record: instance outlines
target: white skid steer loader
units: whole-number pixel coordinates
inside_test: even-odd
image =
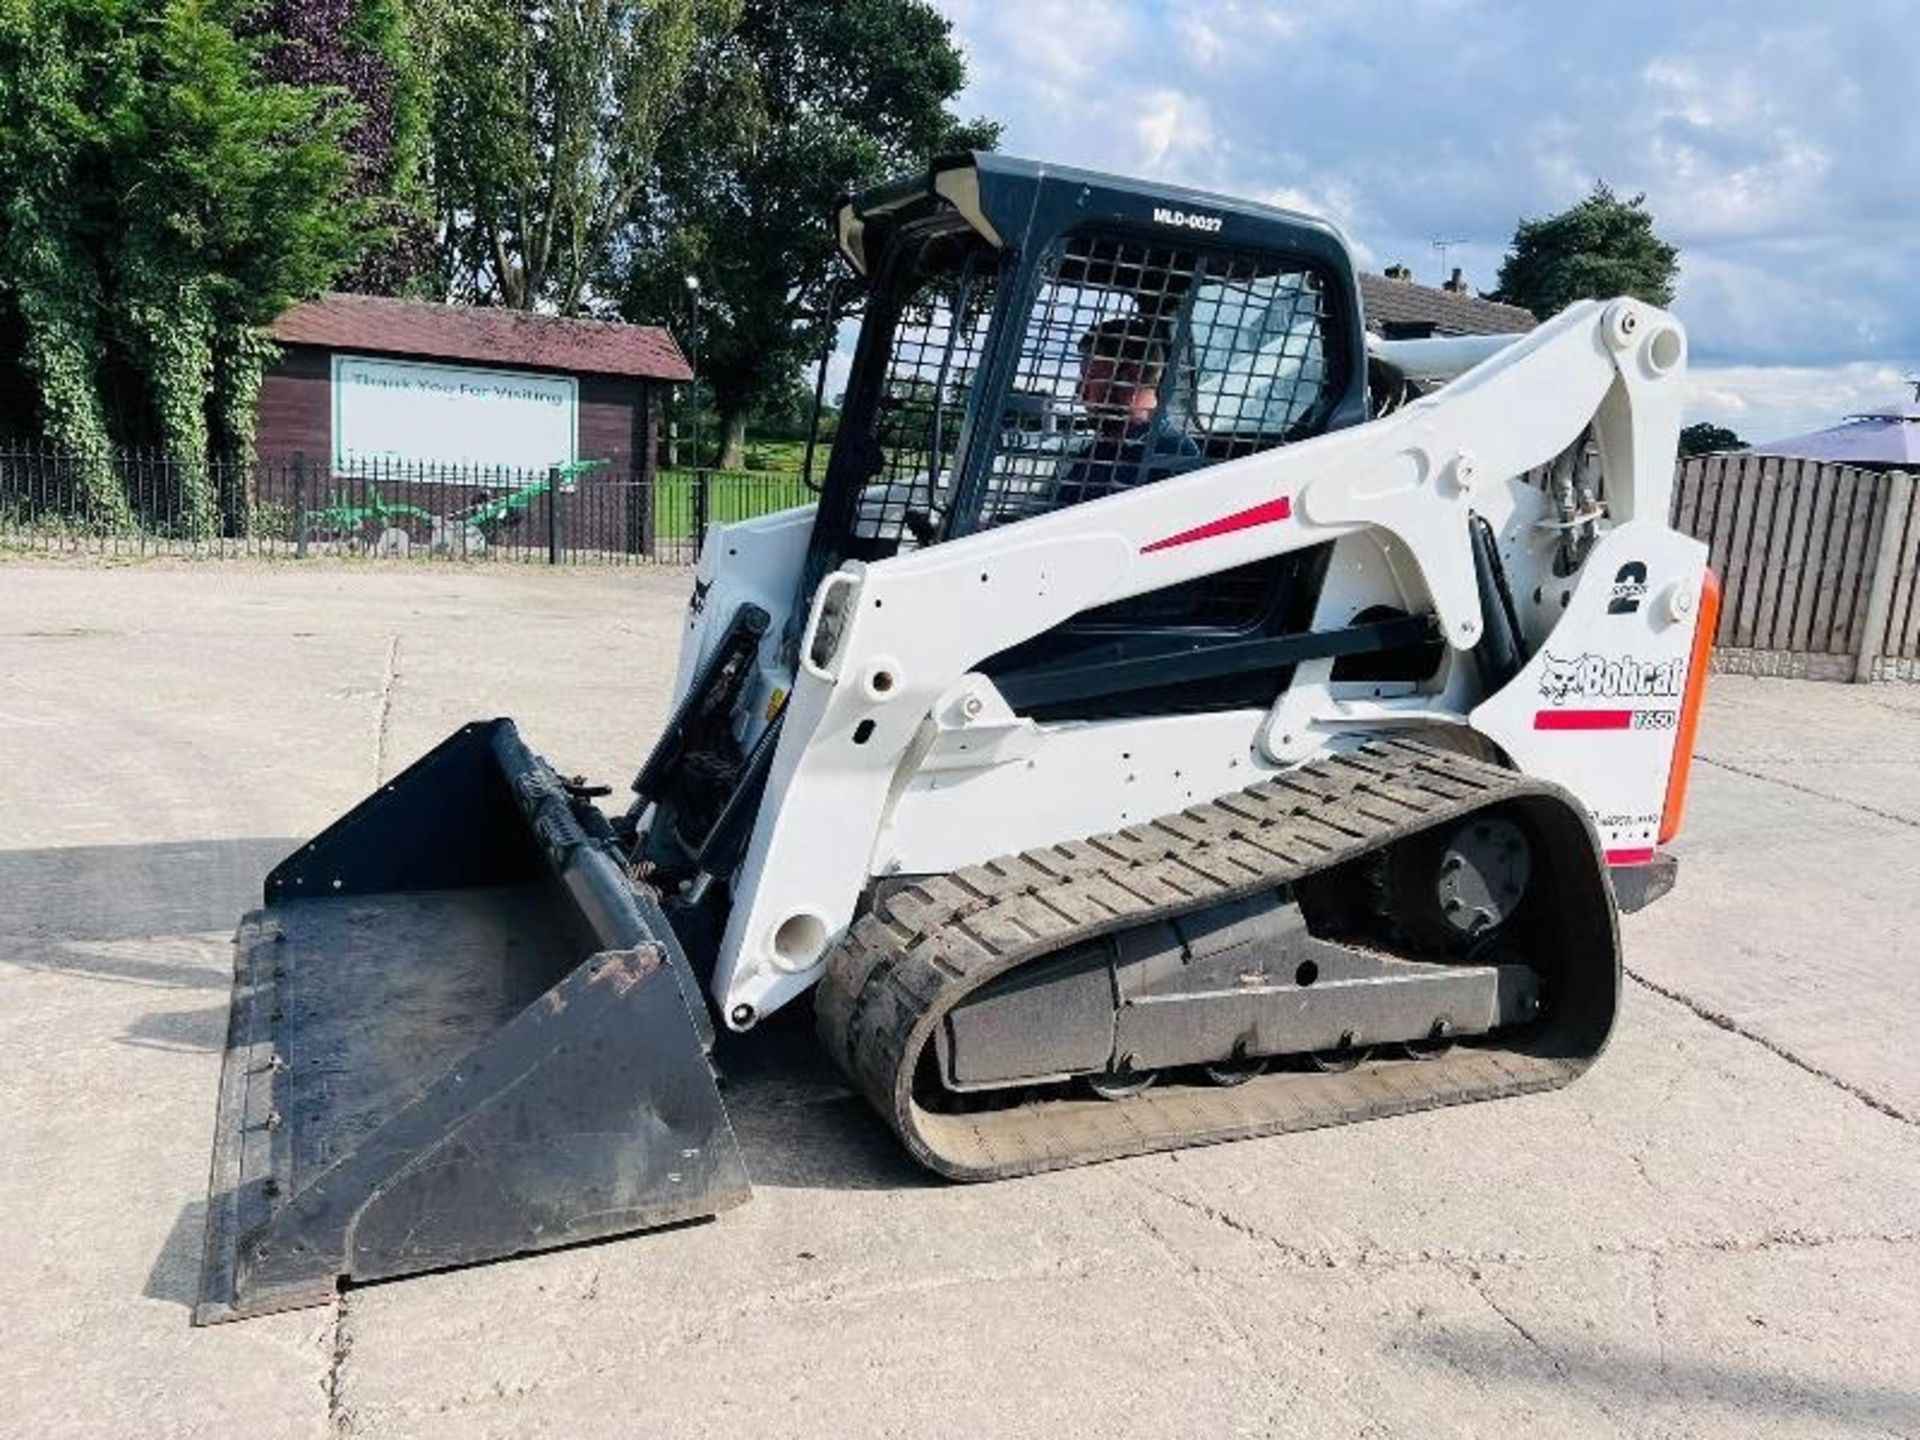
[[[961,155],[837,207],[838,243],[865,287],[863,327],[818,504],[713,530],[693,584],[672,718],[617,817],[527,749],[508,720],[469,724],[278,866],[241,929],[215,1144],[200,1322],[323,1301],[341,1281],[413,1273],[717,1214],[749,1193],[710,1060],[716,1024],[743,1033],[810,992],[822,1044],[924,1165],[977,1180],[1556,1087],[1593,1062],[1613,1026],[1620,972],[1617,914],[1666,892],[1718,598],[1703,546],[1667,526],[1687,342],[1671,316],[1630,299],[1576,304],[1523,337],[1368,343],[1348,248],[1323,222],[1225,198],[985,155]]]

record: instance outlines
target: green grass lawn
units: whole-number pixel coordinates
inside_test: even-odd
[[[746,447],[747,466],[752,472],[800,475],[803,468],[806,446],[805,441],[767,440],[749,442]],[[823,436],[816,447],[815,458],[815,478],[818,479],[831,446],[831,438]]]
[[[815,496],[800,480],[797,460],[793,472],[728,473],[712,475],[709,482],[709,518],[712,523],[736,522],[810,502]],[[693,532],[694,494],[692,477],[688,472],[662,470],[658,478],[655,533],[658,540],[689,539]]]

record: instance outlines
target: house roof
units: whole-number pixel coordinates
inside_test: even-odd
[[[1378,330],[1385,324],[1431,324],[1438,335],[1525,333],[1539,323],[1530,310],[1472,295],[1363,272],[1359,277],[1363,309],[1368,330]]]
[[[280,343],[577,373],[623,376],[671,382],[689,382],[693,372],[670,333],[660,327],[548,316],[514,310],[451,305],[348,294],[331,294],[292,307],[275,322],[271,334]]]

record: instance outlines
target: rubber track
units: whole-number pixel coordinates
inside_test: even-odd
[[[1583,1072],[1604,1045],[1617,1003],[1620,961],[1615,913],[1597,837],[1578,802],[1557,787],[1455,753],[1405,741],[1381,740],[1159,820],[1092,838],[1026,852],[883,891],[830,954],[815,1000],[822,1043],[923,1164],[957,1180],[1001,1178],[1166,1149],[1314,1128],[1559,1087]],[[1162,1085],[1123,1102],[1061,1097],[971,1113],[929,1112],[912,1098],[915,1067],[937,1023],[968,995],[1010,969],[1095,937],[1290,883],[1432,826],[1508,802],[1544,821],[1559,877],[1553,902],[1566,939],[1555,947],[1563,977],[1553,1014],[1516,1048],[1460,1045],[1438,1060],[1373,1063],[1344,1074],[1274,1072],[1237,1087]]]

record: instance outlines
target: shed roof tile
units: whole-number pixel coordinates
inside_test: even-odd
[[[331,349],[414,356],[577,373],[626,376],[671,382],[688,382],[693,373],[670,332],[660,327],[548,316],[508,309],[452,305],[347,294],[331,294],[294,306],[277,320],[271,333],[278,342]]]

